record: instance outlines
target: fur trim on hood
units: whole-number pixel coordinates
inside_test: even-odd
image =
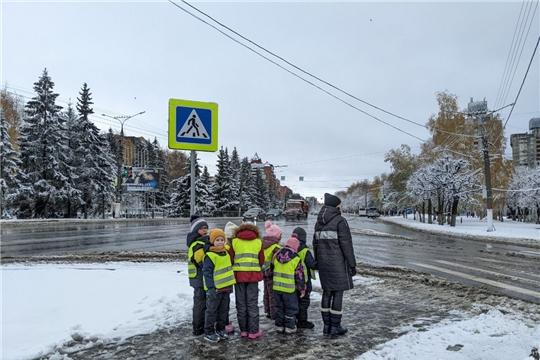
[[[255,238],[261,239],[261,235],[260,230],[257,226],[251,223],[241,223],[243,224],[239,225],[235,232],[235,237],[238,238],[242,239],[246,239],[248,238],[244,236],[245,233],[250,231],[254,233]]]

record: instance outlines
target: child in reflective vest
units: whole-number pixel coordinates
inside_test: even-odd
[[[208,239],[208,223],[197,215],[191,215],[191,231],[188,233],[186,242],[188,249],[188,273],[190,286],[194,288],[193,305],[193,318],[192,322],[193,328],[193,334],[197,336],[204,334],[204,328],[206,305],[206,293],[204,289],[202,267],[205,253],[204,247]]]
[[[301,328],[311,329],[315,326],[313,322],[308,321],[308,309],[310,305],[310,295],[312,291],[312,279],[316,279],[315,274],[315,270],[317,270],[317,263],[312,254],[308,248],[306,243],[307,237],[306,231],[301,227],[298,227],[293,230],[293,234],[297,235],[300,245],[298,249],[298,254],[301,259],[302,264],[304,268],[304,277],[306,284],[306,291],[305,296],[301,297],[298,293],[298,299],[299,311],[296,317],[297,321],[297,327]]]
[[[242,223],[237,229],[234,237],[231,242],[231,246],[229,252],[233,261],[233,268],[237,283],[235,284],[234,288],[238,325],[240,329],[240,336],[252,339],[256,339],[262,336],[262,330],[259,326],[259,318],[258,295],[259,289],[258,282],[263,281],[262,267],[264,264],[264,252],[262,248],[262,242],[260,238],[260,230],[256,225],[249,223]]]
[[[305,294],[306,284],[304,277],[304,271],[301,260],[297,253],[300,244],[295,233],[291,237],[287,240],[284,247],[277,254],[272,264],[273,268],[273,287],[276,304],[275,322],[278,332],[282,332],[289,334],[296,332],[296,316],[299,310],[297,290],[302,298]]]
[[[216,342],[220,340],[227,340],[228,336],[225,330],[227,324],[230,300],[230,294],[233,286],[236,282],[230,257],[225,246],[226,238],[225,233],[220,229],[215,228],[210,231],[209,242],[206,247],[206,252],[203,265],[204,286],[207,296],[207,302],[205,316],[205,340]]]
[[[229,251],[232,241],[233,238],[235,238],[237,229],[238,229],[238,225],[235,224],[229,221],[225,226],[224,228],[224,232],[226,237],[226,241],[225,246],[226,250]],[[227,320],[227,324],[229,324],[225,326],[225,329],[227,333],[233,333],[234,331],[234,327],[228,316]]]
[[[266,234],[268,235],[262,237],[262,241],[265,258],[265,262],[263,266],[263,274],[264,290],[263,301],[264,311],[267,318],[273,319],[276,311],[276,307],[273,289],[273,275],[271,269],[271,264],[274,258],[274,256],[281,248],[280,243],[282,236],[282,229],[270,221],[266,221],[265,224]]]

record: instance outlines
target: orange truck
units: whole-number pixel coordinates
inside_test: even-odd
[[[282,214],[286,220],[296,220],[307,219],[309,209],[309,205],[307,201],[298,199],[289,199],[286,203],[286,207],[284,213]]]

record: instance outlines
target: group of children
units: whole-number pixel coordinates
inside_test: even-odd
[[[206,340],[214,342],[228,339],[227,333],[233,332],[234,328],[229,320],[230,295],[234,290],[238,323],[241,336],[253,339],[262,336],[262,331],[259,327],[258,283],[264,280],[264,310],[267,317],[273,319],[279,332],[288,334],[296,332],[297,328],[314,328],[314,323],[307,321],[307,311],[310,304],[311,281],[318,266],[306,244],[306,231],[300,227],[296,228],[282,247],[282,230],[268,220],[265,224],[266,236],[262,236],[258,227],[250,223],[243,223],[238,226],[231,222],[227,223],[224,230],[217,228],[209,230],[207,222],[195,214],[191,219],[190,232],[187,236],[188,256],[188,272],[190,284],[194,289],[193,306],[193,335],[203,335]]]

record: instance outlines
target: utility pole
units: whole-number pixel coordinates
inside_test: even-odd
[[[483,134],[482,139],[483,148],[484,168],[485,175],[486,193],[487,223],[487,231],[489,232],[494,231],[493,222],[493,212],[492,197],[491,178],[490,167],[489,152],[488,147],[489,145],[487,137],[487,132],[484,121],[485,117],[481,119],[482,121]]]
[[[491,232],[495,230],[493,224],[493,208],[492,199],[491,176],[490,170],[489,147],[489,143],[487,137],[487,130],[485,125],[485,121],[492,116],[493,112],[488,112],[487,104],[487,100],[474,102],[472,97],[468,105],[469,115],[481,120],[482,130],[482,148],[484,164],[484,169],[486,193],[487,226],[487,231]]]
[[[136,114],[129,116],[111,116],[106,114],[102,114],[102,116],[111,118],[117,121],[121,124],[120,139],[119,154],[116,155],[117,161],[117,171],[116,202],[121,204],[122,198],[122,190],[121,186],[122,178],[122,169],[124,161],[124,134],[123,127],[125,122],[130,119],[134,117],[145,113],[145,110]],[[115,216],[121,214],[120,209],[118,209],[118,212],[115,212]]]

